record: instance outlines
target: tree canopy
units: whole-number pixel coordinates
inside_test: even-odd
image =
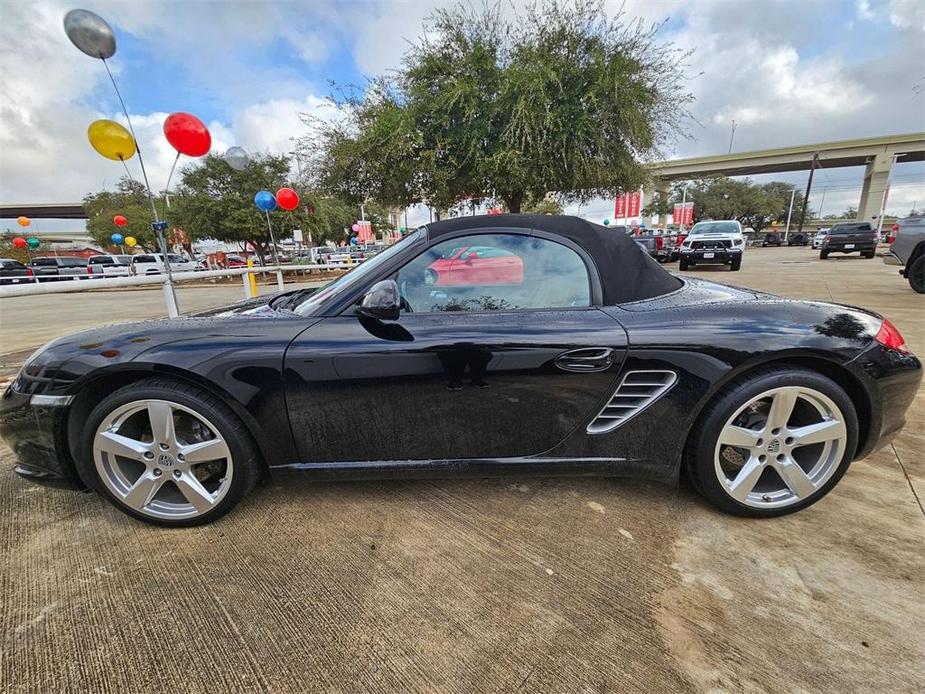
[[[748,179],[734,179],[722,177],[675,183],[666,199],[658,197],[643,210],[643,215],[670,214],[673,204],[681,202],[687,189],[686,200],[694,204],[694,222],[706,219],[737,219],[743,226],[752,228],[757,232],[775,222],[785,223],[788,215],[791,193],[795,191],[791,223],[798,223],[803,205],[803,194],[789,183],[774,181],[759,185]],[[807,209],[807,219],[812,216],[811,209]]]
[[[85,196],[83,202],[84,210],[88,217],[86,227],[90,235],[97,244],[104,248],[112,246],[110,238],[113,232],[135,237],[142,248],[154,250],[156,246],[155,235],[151,227],[153,216],[150,202],[143,184],[131,178],[123,177],[117,184],[114,191],[103,191]],[[125,227],[116,227],[113,222],[114,215],[122,215],[129,221]],[[164,198],[158,198],[155,202],[161,214],[165,209]]]
[[[336,99],[346,116],[334,122],[313,121],[314,133],[299,142],[315,184],[333,194],[358,202],[372,199],[400,206],[422,201],[442,211],[467,198],[502,203],[513,213],[521,210],[525,199],[542,200],[548,191],[555,192],[563,202],[581,201],[640,186],[646,176],[642,161],[653,156],[678,133],[692,97],[683,86],[685,53],[656,37],[660,27],[627,19],[622,13],[608,17],[600,0],[543,3],[516,15],[500,3],[475,9],[467,5],[435,11],[425,27],[424,38],[410,49],[397,73],[375,79],[361,94]]]

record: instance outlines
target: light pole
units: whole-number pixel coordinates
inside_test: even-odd
[[[729,153],[731,153],[735,131],[737,126],[735,121],[733,118],[732,123],[732,129],[730,137],[728,152]]]

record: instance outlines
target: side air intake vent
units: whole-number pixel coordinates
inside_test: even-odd
[[[591,422],[586,429],[589,434],[602,434],[613,430],[640,413],[664,394],[676,383],[677,377],[676,372],[665,370],[655,371],[630,371],[625,374],[615,393],[601,411]]]

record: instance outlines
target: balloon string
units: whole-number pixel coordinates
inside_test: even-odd
[[[165,188],[165,199],[168,210],[170,207],[169,194],[170,184],[174,171],[180,156],[180,152],[178,151],[172,166],[170,170]]]
[[[122,156],[118,157],[122,163],[128,177],[131,181],[135,182],[134,178],[131,174],[126,162]]]
[[[143,160],[141,149],[134,131],[126,106],[116,83],[105,58],[101,58],[108,75],[113,85],[127,122],[130,131],[134,140],[144,181],[148,195],[155,221],[156,222],[160,221],[156,208],[153,195],[151,190]],[[169,264],[168,266],[168,276],[170,275]]]

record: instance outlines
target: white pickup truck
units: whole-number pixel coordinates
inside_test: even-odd
[[[740,269],[745,246],[745,242],[741,224],[735,220],[722,220],[720,221],[705,221],[695,224],[682,244],[679,255],[679,270],[686,270],[700,264],[728,264],[732,272]]]
[[[166,271],[163,255],[158,253],[152,254],[143,254],[131,256],[135,275],[146,275],[159,274]],[[173,273],[191,271],[202,269],[202,264],[196,261],[187,260],[179,255],[171,254],[167,254],[167,258],[170,265],[170,269]]]

